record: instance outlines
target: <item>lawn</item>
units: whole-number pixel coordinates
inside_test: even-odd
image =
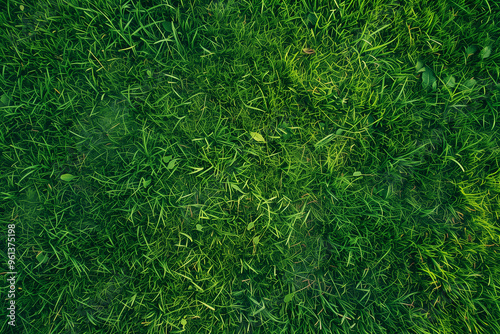
[[[0,6],[0,235],[2,272],[0,332],[22,334],[121,333],[420,333],[500,333],[500,66],[500,2],[492,0],[338,0],[326,1],[304,0],[141,0],[3,0]]]

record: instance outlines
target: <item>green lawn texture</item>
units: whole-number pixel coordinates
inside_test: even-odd
[[[500,93],[500,5],[499,1],[428,0],[415,1],[363,0],[306,1],[250,0],[198,1],[50,0],[28,1],[4,0],[0,6],[0,202],[2,271],[7,272],[7,225],[16,223],[17,327],[7,325],[7,302],[1,303],[1,333],[460,333],[500,333],[500,223],[499,121]],[[8,285],[5,279],[0,289],[1,299],[6,299]]]

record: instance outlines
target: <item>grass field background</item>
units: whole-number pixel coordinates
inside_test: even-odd
[[[500,333],[500,264],[498,255],[500,239],[499,109],[500,105],[500,3],[496,1],[362,1],[282,1],[274,0],[185,1],[55,0],[25,1],[4,0],[0,6],[0,195],[2,266],[7,273],[7,226],[15,223],[16,315],[15,329],[6,323],[7,302],[2,303],[0,333],[17,333]],[[0,288],[1,299],[7,299],[8,285],[6,279]]]

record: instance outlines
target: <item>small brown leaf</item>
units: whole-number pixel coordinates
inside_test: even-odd
[[[306,48],[302,49],[303,52],[307,54],[314,54],[315,52],[315,50],[310,48]]]

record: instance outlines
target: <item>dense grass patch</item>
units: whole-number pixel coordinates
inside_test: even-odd
[[[498,129],[500,100],[499,37],[500,5],[495,1],[229,1],[11,0],[1,5],[0,18],[0,195],[2,262],[7,266],[7,225],[16,223],[16,329],[2,321],[0,328],[6,333],[500,333],[500,266],[497,255],[500,241],[500,187]],[[9,288],[5,280],[0,293],[5,300]],[[7,300],[0,314],[6,315]]]

